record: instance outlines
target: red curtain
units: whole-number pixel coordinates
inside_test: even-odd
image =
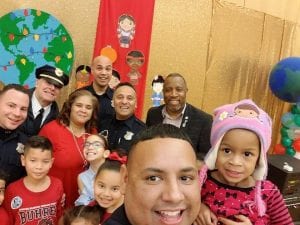
[[[136,116],[140,118],[142,114],[142,110],[144,99],[145,84],[146,80],[150,45],[154,5],[155,0],[101,0],[100,8],[99,12],[97,29],[94,52],[94,57],[100,54],[101,50],[107,46],[110,46],[117,51],[117,58],[113,65],[113,66],[120,74],[122,82],[127,81],[133,84],[137,92],[138,99],[137,104]]]

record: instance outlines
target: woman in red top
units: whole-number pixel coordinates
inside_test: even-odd
[[[96,133],[96,124],[98,105],[98,101],[89,91],[83,90],[77,90],[70,94],[69,98],[64,104],[62,109],[57,119],[45,125],[40,131],[39,135],[49,138],[53,145],[54,149],[54,163],[49,173],[51,175],[61,179],[66,196],[66,201],[65,206],[68,207],[74,206],[74,202],[78,197],[77,177],[86,167],[87,163],[83,155],[83,144],[90,133]]]

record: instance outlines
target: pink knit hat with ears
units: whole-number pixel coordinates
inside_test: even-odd
[[[218,151],[219,147],[225,133],[232,129],[238,128],[241,129],[246,129],[252,131],[257,134],[260,140],[261,146],[259,161],[253,174],[254,179],[259,180],[264,180],[267,175],[267,152],[270,146],[271,141],[272,129],[272,123],[270,118],[267,113],[258,107],[251,99],[246,99],[232,104],[228,104],[215,109],[214,114],[214,118],[211,131],[211,148],[204,159],[205,163],[210,170],[215,169],[215,165]]]
[[[215,169],[215,165],[220,144],[226,132],[232,129],[246,129],[255,132],[259,138],[261,146],[259,161],[253,174],[254,179],[257,181],[256,186],[257,191],[255,203],[259,209],[258,212],[263,215],[265,212],[265,207],[261,198],[261,181],[267,178],[267,152],[270,146],[272,131],[272,123],[270,118],[266,112],[261,109],[250,99],[246,99],[235,103],[224,105],[214,110],[214,118],[211,131],[211,136],[210,138],[212,147],[205,157],[204,161],[206,165],[201,170],[199,175],[200,177],[200,183],[203,184],[206,174],[207,169],[211,170]]]

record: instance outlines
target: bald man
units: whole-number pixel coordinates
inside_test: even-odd
[[[100,108],[98,114],[98,130],[102,130],[101,129],[102,122],[108,119],[113,119],[115,111],[111,104],[113,96],[113,90],[109,86],[109,82],[112,76],[112,61],[108,57],[100,55],[94,58],[91,67],[91,71],[94,79],[91,85],[87,86],[83,88],[91,92],[95,96],[96,96],[99,102]]]

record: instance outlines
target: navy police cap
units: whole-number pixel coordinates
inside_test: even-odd
[[[61,69],[47,65],[45,65],[36,69],[35,73],[37,79],[44,78],[45,78],[50,81],[50,80],[55,84],[62,87],[67,85],[69,81],[69,78]]]

